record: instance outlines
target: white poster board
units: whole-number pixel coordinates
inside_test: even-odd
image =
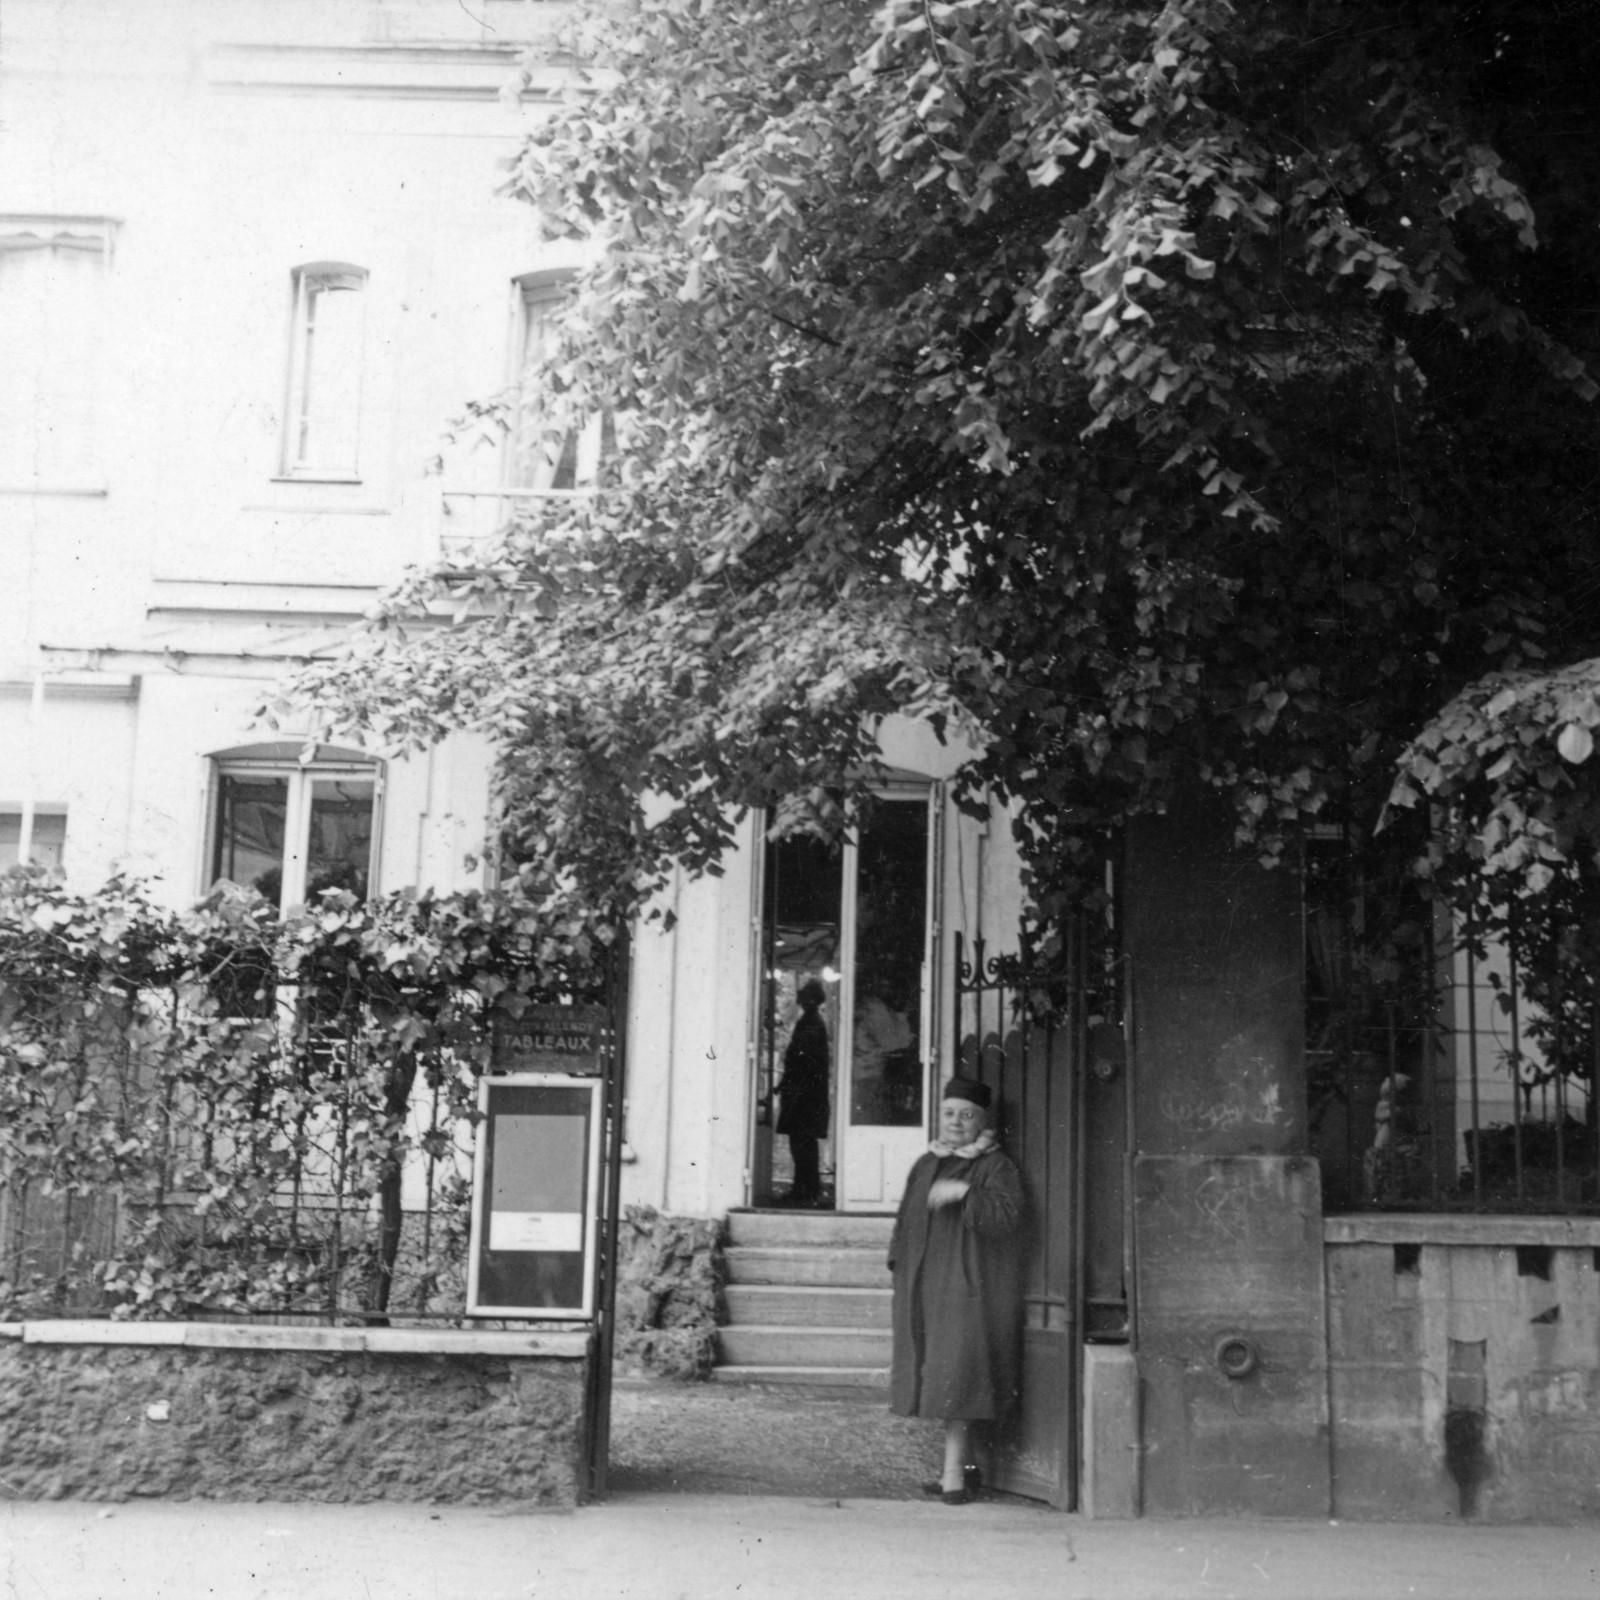
[[[480,1123],[477,1131],[466,1310],[473,1316],[550,1319],[588,1319],[594,1317],[602,1083],[598,1078],[542,1073],[485,1077],[479,1084]]]

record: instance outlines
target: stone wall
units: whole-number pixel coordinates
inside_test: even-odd
[[[1329,1218],[1325,1230],[1335,1513],[1347,1517],[1559,1522],[1600,1517],[1600,1221],[1592,1218],[1375,1216]]]
[[[716,1220],[668,1215],[644,1206],[626,1206],[619,1227],[614,1360],[624,1368],[684,1379],[707,1378],[715,1357],[715,1330],[723,1318],[722,1224]]]
[[[1141,819],[1130,827],[1124,883],[1124,935],[1133,989],[1133,1229],[1143,1510],[1156,1515],[1234,1514],[1326,1517],[1330,1501],[1320,1183],[1306,1149],[1300,889],[1293,873],[1268,871],[1233,848],[1231,817],[1213,805],[1196,801],[1166,817]]]
[[[407,1330],[307,1329],[196,1324],[33,1323],[0,1328],[0,1499],[175,1499],[452,1502],[461,1504],[572,1505],[580,1496],[585,1447],[586,1333],[437,1333]]]

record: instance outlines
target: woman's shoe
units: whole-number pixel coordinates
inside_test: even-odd
[[[946,1490],[941,1480],[937,1479],[924,1481],[921,1486],[922,1493],[929,1498],[937,1498],[948,1504],[961,1504],[976,1500],[981,1497],[981,1470],[977,1465],[969,1464],[963,1468],[963,1487],[958,1490]]]

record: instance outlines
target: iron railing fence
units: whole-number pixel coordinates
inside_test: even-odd
[[[0,1139],[0,1319],[94,1316],[370,1324],[464,1322],[478,1080],[492,1065],[496,1010],[476,988],[444,998],[451,1021],[431,1042],[399,1048],[392,1017],[380,1021],[371,1003],[347,994],[340,1005],[308,1006],[282,988],[252,1015],[196,1016],[184,992],[147,987],[117,1006],[70,1004],[5,1030],[5,1084],[12,1124]],[[609,988],[541,999],[609,1003]]]
[[[0,1316],[143,1316],[327,1322],[458,1322],[464,1318],[475,1080],[471,1067],[444,1051],[407,1066],[415,1081],[399,1096],[392,1071],[375,1071],[358,1023],[338,1034],[324,1027],[305,1046],[261,1056],[245,1117],[193,1085],[143,1082],[109,1067],[94,1084],[109,1138],[142,1144],[100,1183],[30,1172],[13,1163],[0,1174]]]
[[[1561,941],[1505,917],[1455,911],[1423,899],[1414,886],[1387,894],[1354,880],[1346,858],[1309,853],[1306,877],[1306,961],[1308,1105],[1312,1149],[1321,1164],[1325,1208],[1330,1211],[1379,1210],[1600,1213],[1600,1108],[1594,1090],[1600,1041],[1600,995],[1594,974]]]

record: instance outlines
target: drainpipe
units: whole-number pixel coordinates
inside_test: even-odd
[[[663,1212],[668,1210],[673,1187],[672,1163],[674,1143],[673,1117],[676,1097],[675,1082],[678,1060],[677,1022],[681,940],[681,923],[666,935],[671,941],[667,1010],[662,1034],[666,1041],[666,1061],[664,1074],[665,1102],[663,1109],[663,1136],[661,1150],[660,1207]],[[672,882],[672,906],[675,912],[680,909],[683,881],[682,868],[674,868]]]
[[[1137,1093],[1139,1056],[1137,967],[1132,953],[1124,953],[1124,1112],[1125,1116],[1123,1182],[1124,1271],[1128,1306],[1129,1349],[1134,1359],[1134,1477],[1133,1492],[1134,1516],[1144,1516],[1145,1448],[1141,1368],[1140,1301],[1138,1286],[1138,1214],[1135,1190],[1138,1152],[1140,1147],[1137,1114]]]
[[[37,669],[33,676],[29,712],[24,787],[21,803],[17,857],[19,865],[27,865],[31,860],[40,758],[39,749],[44,700],[45,680],[43,669]]]

